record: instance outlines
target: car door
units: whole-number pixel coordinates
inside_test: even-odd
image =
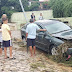
[[[41,49],[44,50],[45,50],[45,46],[44,42],[45,38],[44,40],[45,36],[44,34],[46,33],[43,31],[37,31],[36,38],[36,46]],[[39,28],[42,29],[43,29],[42,26],[38,25]],[[46,45],[47,45],[47,44],[46,43]]]
[[[48,51],[48,49],[51,43],[51,38],[49,34],[46,33],[48,32],[41,31],[37,31],[36,40],[36,46],[41,49],[45,51]],[[42,26],[38,25],[40,29],[43,29]]]
[[[40,35],[41,31],[37,31],[36,36],[36,47],[41,48],[42,46],[41,47],[42,43],[41,44],[42,41],[42,35]],[[42,27],[38,25],[39,28],[42,29]]]
[[[47,51],[48,53],[49,47],[52,43],[51,38],[51,37],[48,33],[44,36],[43,41],[45,51]]]

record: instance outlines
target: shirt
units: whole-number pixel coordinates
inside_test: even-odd
[[[2,42],[2,30],[0,28],[0,42]]]
[[[40,15],[39,20],[43,20],[43,16],[41,16]]]
[[[31,14],[31,19],[35,19],[35,14],[33,17]]]
[[[26,30],[26,34],[27,32],[28,34],[27,38],[34,39],[36,38],[36,30],[37,30],[41,29],[36,25],[37,24],[31,23],[27,26]]]
[[[2,24],[2,39],[5,41],[11,40],[11,37],[8,31],[10,30],[9,26],[6,24]]]

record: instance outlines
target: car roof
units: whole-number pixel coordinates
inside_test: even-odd
[[[34,22],[37,23],[42,24],[42,25],[47,23],[48,24],[59,22],[60,21],[54,20],[39,20]]]
[[[53,19],[47,20],[43,19],[45,20],[38,20],[33,23],[44,26],[48,24],[52,24],[60,21]],[[23,26],[28,26],[26,25],[30,24],[30,22],[26,24]]]
[[[39,21],[34,21],[37,22],[52,22],[52,20],[37,20]]]

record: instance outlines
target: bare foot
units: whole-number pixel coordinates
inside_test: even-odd
[[[10,57],[8,58],[12,58],[14,57]]]
[[[7,59],[7,57],[3,58],[6,59]]]
[[[6,59],[10,57],[8,57],[8,56],[4,58]]]
[[[0,54],[1,57],[3,55],[1,54]]]
[[[33,55],[36,56],[36,54]]]
[[[32,57],[33,57],[33,55],[29,56]]]

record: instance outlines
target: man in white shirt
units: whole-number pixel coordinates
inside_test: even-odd
[[[26,38],[28,47],[30,48],[31,56],[33,56],[32,49],[33,46],[34,50],[34,55],[35,53],[36,47],[35,46],[35,42],[36,34],[36,30],[42,31],[46,31],[46,29],[40,29],[37,25],[33,23],[33,19],[30,19],[30,24],[27,26],[26,31]]]

